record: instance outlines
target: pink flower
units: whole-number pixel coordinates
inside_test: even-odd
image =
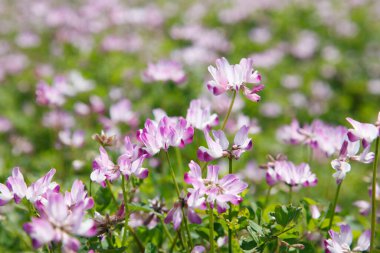
[[[138,118],[136,113],[132,111],[132,107],[130,101],[126,99],[123,99],[118,102],[114,104],[110,107],[110,117],[111,121],[115,124],[120,123],[124,123],[128,124],[132,126],[136,126],[138,123]]]
[[[137,139],[144,145],[143,149],[151,155],[158,153],[162,149],[167,151],[170,146],[183,148],[187,144],[191,143],[193,138],[194,133],[194,129],[190,126],[187,125],[187,121],[181,117],[178,118],[163,116],[158,123],[153,121],[149,119],[145,122],[144,128],[139,130],[137,134]]]
[[[100,155],[94,160],[92,165],[93,169],[93,171],[90,176],[91,180],[100,184],[104,187],[106,186],[106,180],[112,181],[116,179],[120,176],[120,172],[115,164],[110,160],[108,155],[106,151],[103,147],[99,147]]]
[[[0,183],[0,205],[4,205],[12,199],[14,199],[17,204],[24,198],[34,204],[38,200],[46,200],[46,192],[52,191],[56,192],[59,191],[59,185],[54,182],[51,182],[52,178],[55,173],[55,169],[51,169],[45,176],[39,179],[28,187],[25,182],[24,178],[19,168],[15,167],[12,171],[12,176],[8,177],[6,185]]]
[[[305,187],[314,186],[316,185],[318,181],[315,174],[312,173],[308,164],[302,162],[300,165],[296,166],[290,161],[283,160],[279,160],[274,162],[272,166],[268,168],[266,178],[268,184],[273,185],[280,181],[291,186],[296,186],[301,185]]]
[[[360,141],[358,140],[351,143],[347,134],[346,138],[343,142],[338,159],[334,159],[331,163],[332,168],[337,171],[332,176],[336,179],[337,184],[340,184],[345,177],[347,173],[351,170],[351,166],[349,162],[351,160],[358,161],[362,163],[371,163],[374,158],[374,153],[369,151],[370,146],[368,146],[363,150],[361,154],[357,154],[360,148]]]
[[[66,191],[64,197],[65,202],[67,206],[71,209],[83,204],[83,206],[82,206],[85,210],[90,209],[94,206],[94,201],[92,197],[88,197],[86,192],[85,190],[85,186],[82,181],[78,180],[75,180],[73,184],[70,192]]]
[[[211,107],[209,103],[204,103],[199,99],[191,101],[189,109],[187,110],[187,114],[186,118],[187,122],[195,128],[198,129],[202,130],[204,129],[208,129],[214,126],[218,125],[219,121],[218,117],[215,113],[211,115]]]
[[[198,190],[194,192],[189,196],[185,198],[181,198],[179,201],[174,204],[173,208],[169,210],[165,219],[164,222],[167,223],[173,222],[174,230],[178,230],[182,221],[183,217],[182,209],[185,214],[188,218],[191,223],[201,224],[202,220],[199,216],[195,211],[194,209],[196,208],[201,209],[205,209],[204,199],[203,197],[199,197],[200,192],[198,188]]]
[[[150,63],[149,62],[147,70],[143,73],[144,80],[148,82],[163,81],[163,82],[172,81],[177,84],[181,84],[185,82],[186,80],[186,75],[183,69],[181,64],[177,62],[169,60],[161,60],[155,64]]]
[[[65,97],[57,87],[53,86],[49,86],[46,82],[42,81],[38,83],[36,90],[36,97],[37,103],[43,105],[62,106],[65,102]]]
[[[351,229],[349,225],[340,225],[340,233],[336,233],[336,232],[332,230],[328,231],[331,238],[324,241],[325,248],[327,253],[335,253],[352,252],[350,246],[352,243],[353,238]],[[371,236],[370,230],[365,230],[359,238],[357,245],[352,251],[367,251],[370,245],[370,234]]]
[[[362,123],[357,121],[350,118],[346,118],[346,119],[353,127],[353,129],[349,129],[348,133],[348,137],[351,142],[358,141],[356,140],[361,140],[364,148],[365,148],[370,145],[371,142],[376,139],[379,135],[379,130],[375,125],[366,123]]]
[[[119,167],[120,172],[128,178],[132,175],[133,175],[141,179],[143,179],[147,177],[149,172],[146,168],[142,168],[142,164],[144,160],[147,156],[146,154],[143,154],[141,148],[136,145],[131,143],[130,139],[127,135],[125,138],[125,146],[126,152],[122,155],[119,157],[117,162]]]
[[[208,145],[208,149],[202,146],[198,149],[197,154],[198,158],[202,161],[209,161],[223,157],[231,157],[235,159],[239,159],[242,153],[252,148],[252,140],[248,136],[249,126],[242,126],[236,134],[234,140],[234,144],[229,150],[229,143],[224,132],[222,130],[212,131],[214,141],[210,136],[207,130],[204,131],[205,137]]]
[[[215,95],[219,95],[227,91],[232,90],[238,91],[242,90],[245,96],[252,101],[256,102],[260,100],[260,97],[257,93],[263,89],[265,85],[261,84],[261,77],[259,73],[253,69],[253,59],[250,58],[248,59],[245,58],[241,59],[240,63],[235,65],[230,65],[224,57],[220,59],[216,60],[216,68],[212,66],[209,66],[208,69],[213,78],[214,79],[207,83],[207,88]],[[258,84],[251,89],[246,86],[249,83]]]
[[[77,252],[80,247],[80,241],[73,236],[81,236],[90,237],[96,235],[96,228],[93,220],[84,220],[84,210],[83,203],[70,210],[66,204],[63,196],[59,193],[52,192],[48,195],[47,204],[37,204],[37,208],[41,217],[37,218],[32,218],[31,222],[24,224],[24,229],[32,239],[33,247],[38,248],[47,243],[53,242],[57,243],[62,241],[62,248],[63,252]]]
[[[300,133],[299,129],[301,129],[301,127],[299,123],[296,119],[293,119],[290,125],[286,125],[279,128],[277,132],[277,138],[283,142],[287,144],[290,144],[295,145],[303,143],[303,142],[306,138],[306,136]]]
[[[193,188],[188,190],[193,194],[199,194],[196,199],[199,199],[205,196],[205,201],[209,203],[212,207],[216,204],[218,212],[221,213],[225,212],[229,207],[228,203],[236,205],[240,203],[243,199],[238,195],[242,192],[249,186],[240,180],[236,175],[231,174],[225,175],[222,179],[218,179],[219,170],[219,166],[213,165],[208,165],[208,171],[207,176],[204,180],[202,177],[201,169],[198,164],[193,161],[191,161],[189,165],[191,171],[185,174],[184,179],[187,184],[192,184]],[[189,199],[192,197],[190,195]]]
[[[58,136],[61,142],[65,145],[74,147],[78,148],[83,146],[85,137],[85,135],[84,131],[80,130],[74,131],[68,129],[61,131],[58,134]]]

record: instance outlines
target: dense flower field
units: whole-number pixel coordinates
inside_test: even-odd
[[[0,252],[247,252],[280,253],[284,252],[327,253],[380,252],[380,212],[377,208],[380,194],[377,178],[380,125],[380,1],[364,0],[292,0],[154,1],[90,0],[67,1],[49,0],[2,0],[0,7]]]

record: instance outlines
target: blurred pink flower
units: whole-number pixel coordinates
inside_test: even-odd
[[[148,68],[147,69],[143,74],[144,80],[148,82],[154,82],[161,81],[163,82],[172,81],[177,84],[181,84],[185,82],[186,80],[186,75],[180,63],[170,60],[161,60],[155,64],[152,63],[148,64]]]

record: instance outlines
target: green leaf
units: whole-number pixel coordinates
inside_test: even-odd
[[[158,252],[157,248],[154,244],[150,243],[149,243],[145,246],[145,250],[144,253],[151,253]]]
[[[296,223],[302,211],[302,207],[297,207],[290,205],[286,206],[284,205],[282,206],[278,205],[275,207],[275,211],[270,213],[270,217],[271,216],[274,218],[275,222],[285,228],[286,227],[293,222]]]
[[[110,203],[112,198],[112,194],[108,188],[106,188],[100,187],[96,193],[95,192],[94,200],[96,204],[96,210],[99,211],[103,211]]]

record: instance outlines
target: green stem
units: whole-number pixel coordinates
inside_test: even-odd
[[[370,249],[370,253],[374,252],[375,246],[375,235],[376,229],[375,231],[376,225],[376,190],[377,170],[378,159],[379,149],[379,137],[377,137],[375,147],[375,156],[373,164],[373,168],[372,185],[372,199],[371,204],[372,202],[371,209],[371,232]]]
[[[332,226],[335,214],[335,211],[336,207],[339,194],[341,186],[343,182],[343,181],[338,184],[334,200],[333,204],[331,217],[329,223],[328,230],[330,230]]]
[[[233,96],[230,104],[229,107],[227,114],[224,120],[222,125],[221,130],[225,130],[224,129],[228,121],[228,119],[231,113],[234,103],[236,97],[236,93],[238,92],[234,91],[233,94]]]
[[[173,181],[173,182],[175,186],[178,197],[178,199],[181,199],[179,187],[177,182],[175,174],[171,164],[168,152],[167,151],[165,152],[171,174]],[[181,207],[183,216],[183,222],[185,226],[185,230],[186,230],[189,242],[189,245],[192,247],[193,244],[191,238],[190,232],[185,214],[183,207]]]
[[[214,253],[215,252],[214,239],[214,222],[213,209],[210,204],[208,204],[209,208],[209,230],[210,248],[210,253]]]
[[[229,225],[228,230],[228,252],[231,253],[232,253],[232,231]],[[232,158],[229,158],[229,174],[232,174],[233,169],[232,166]],[[231,223],[232,219],[232,206],[230,206],[229,211],[229,220]]]
[[[176,242],[179,236],[180,231],[178,230],[175,237],[174,238],[172,244],[170,248],[170,252],[169,250],[170,253],[173,252],[174,248],[175,248]]]
[[[175,186],[176,191],[179,199],[180,197],[180,192],[176,178],[174,171],[171,164],[169,156],[168,151],[165,152],[167,160],[171,174],[173,182]]]
[[[179,170],[180,170],[180,174],[182,175],[184,171],[183,165],[182,156],[181,152],[179,148],[175,148],[176,157]]]
[[[291,185],[289,185],[289,204],[292,204],[292,201],[293,189]]]
[[[168,238],[171,244],[173,244],[173,238],[170,233],[163,220],[162,219],[161,217],[160,220],[160,221],[163,227],[164,231]]]
[[[138,246],[141,252],[142,253],[146,252],[145,251],[145,248],[139,238],[136,234],[134,230],[129,226],[127,226],[128,229],[134,238],[137,243]]]
[[[130,216],[129,212],[127,196],[126,186],[125,177],[126,176],[122,175],[122,188],[124,203],[125,213],[124,230],[122,240],[122,244],[124,247],[126,242],[127,236],[128,224],[129,214]]]
[[[270,193],[273,186],[269,186],[268,190],[267,191],[265,200],[264,204],[264,208],[268,205]]]

